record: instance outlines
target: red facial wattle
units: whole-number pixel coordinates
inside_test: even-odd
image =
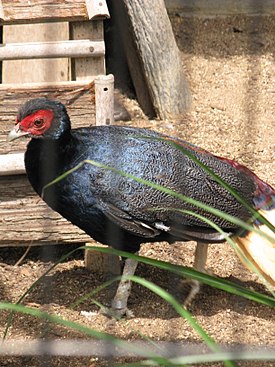
[[[54,114],[52,110],[39,110],[34,113],[30,115],[29,115],[19,122],[19,124],[20,130],[34,136],[38,136],[42,135],[50,128]]]

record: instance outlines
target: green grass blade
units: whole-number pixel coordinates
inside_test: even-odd
[[[138,346],[132,345],[114,336],[107,333],[101,332],[75,322],[66,320],[58,316],[49,314],[49,313],[28,307],[21,305],[17,304],[5,303],[0,303],[0,310],[8,310],[8,311],[30,315],[37,318],[43,319],[48,321],[82,333],[88,336],[111,343],[115,346],[124,350],[127,352],[131,352],[136,354],[140,356],[144,356],[150,358],[154,361],[158,362],[159,356],[154,353],[147,351],[149,350]],[[163,365],[170,367],[173,364],[167,360],[167,363]],[[166,358],[163,358],[163,362],[165,362]]]
[[[223,361],[227,359],[242,361],[275,361],[275,352],[271,351],[264,351],[260,352],[246,351],[236,352],[232,352],[210,353],[205,354],[201,354],[191,355],[173,358],[169,359],[172,364],[173,362],[173,366],[183,366],[191,364],[216,362]],[[141,361],[137,363],[128,363],[118,366],[129,367],[152,366],[157,366],[156,362],[151,360],[147,360],[145,361]]]
[[[213,338],[209,336],[206,332],[198,323],[193,317],[190,312],[185,309],[173,296],[162,288],[155,284],[149,281],[139,277],[135,276],[127,276],[122,278],[128,279],[141,285],[147,288],[156,294],[163,299],[172,306],[179,315],[186,320],[189,324],[197,333],[210,349],[214,352],[220,352],[220,348]],[[224,364],[229,367],[236,366],[232,361],[228,361],[224,360]]]
[[[38,285],[59,263],[63,262],[66,258],[70,256],[74,253],[80,249],[82,249],[82,247],[78,247],[80,248],[75,249],[64,255],[47,270],[35,281],[32,284],[20,297],[16,303],[16,304],[20,304],[29,293],[30,292],[34,289],[34,287]],[[3,335],[3,341],[7,336],[7,334],[10,327],[12,323],[13,319],[13,312],[11,312],[7,320],[7,324]]]
[[[210,276],[210,275],[201,273],[191,268],[172,264],[164,261],[152,259],[147,257],[141,256],[110,248],[106,248],[94,246],[84,246],[83,248],[101,252],[106,253],[111,253],[127,258],[131,258],[148,265],[155,266],[161,269],[169,271],[184,277],[196,280],[200,282],[208,285],[228,292],[271,307],[275,307],[275,302],[274,298],[268,296],[245,288],[238,284],[236,284],[227,280]]]

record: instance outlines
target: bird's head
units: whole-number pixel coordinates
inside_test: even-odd
[[[45,98],[38,98],[30,100],[20,107],[17,116],[15,125],[7,137],[9,141],[19,138],[23,136],[28,136],[34,138],[58,139],[68,131],[70,130],[70,121],[65,106],[61,103],[56,101],[52,101]]]

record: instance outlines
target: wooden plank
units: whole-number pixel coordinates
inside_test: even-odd
[[[97,58],[74,58],[71,60],[72,64],[72,80],[84,80],[90,77],[94,77],[98,75],[105,75],[105,57],[99,57]],[[88,39],[92,41],[102,40],[104,39],[103,28],[103,21],[96,21],[90,22],[76,22],[70,23],[70,30],[71,38],[75,40],[79,40]]]
[[[8,61],[3,61],[2,66],[3,64],[2,83],[20,83],[51,81],[66,81],[70,79],[70,66],[68,58],[63,58],[59,59],[22,60]],[[69,28],[68,24],[63,22],[64,23],[56,23],[46,24],[3,26],[3,42],[7,44],[11,43],[28,42],[44,42],[67,41],[69,38]],[[26,53],[29,54],[28,48],[26,48]]]
[[[103,253],[98,251],[90,250],[85,250],[84,261],[86,267],[94,273],[99,273],[104,274],[110,277],[117,276],[121,274],[121,267],[120,260],[119,256],[113,254]],[[89,242],[84,245],[88,246],[107,247],[107,246],[94,241],[95,242]]]
[[[95,99],[93,87],[88,83],[93,81],[91,80],[85,80],[87,81],[73,82],[46,83],[34,84],[36,83],[20,84],[0,85],[0,154],[3,154],[13,152],[24,151],[26,146],[26,139],[21,139],[15,142],[7,143],[6,139],[9,132],[14,124],[17,113],[18,107],[28,100],[34,98],[41,97],[45,97],[58,100],[65,104],[69,113],[73,127],[87,126],[95,124],[95,106],[94,101]]]
[[[25,174],[24,155],[24,153],[15,153],[11,154],[4,154],[0,155],[0,168],[1,166],[0,172],[0,176],[15,175],[21,174]]]
[[[235,15],[243,14],[246,15],[275,15],[275,0],[261,0],[257,1],[245,0],[239,1],[241,0],[206,0],[165,0],[166,7],[170,11],[174,11],[176,10],[183,14],[189,14],[203,16],[212,16]]]
[[[26,177],[27,176],[8,176],[0,178],[0,247],[7,246],[16,246],[37,245],[57,243],[87,242],[91,238],[82,231],[64,219],[57,213],[48,208],[44,202],[33,191]]]
[[[4,19],[0,24],[11,24],[34,23],[60,21],[77,21],[88,20],[90,19],[87,11],[85,0],[37,0],[33,1],[19,0],[2,0],[4,12]],[[104,18],[106,17],[106,0],[101,0],[102,6],[98,10],[96,16]],[[100,13],[100,9],[102,9],[102,14]]]
[[[153,105],[158,116],[163,119],[175,118],[187,111],[191,103],[191,97],[189,88],[183,72],[182,61],[181,55],[176,43],[172,28],[163,0],[152,0],[149,2],[146,0],[123,0],[126,9],[131,23],[131,30],[134,35],[137,54],[137,58],[141,58],[142,68],[152,101]],[[128,58],[129,66],[136,60],[132,58]],[[136,90],[139,94],[143,93],[143,90]],[[136,75],[133,80],[135,84]]]
[[[49,58],[83,57],[95,57],[104,56],[105,50],[104,45],[104,41],[76,40],[72,40],[70,41],[40,42],[9,43],[1,46],[0,49],[0,60],[34,59]]]

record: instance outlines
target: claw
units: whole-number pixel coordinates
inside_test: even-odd
[[[117,320],[119,320],[125,317],[125,318],[129,319],[134,317],[134,313],[129,309],[127,307],[119,309],[116,309],[112,307],[102,306],[100,310],[100,313],[110,318]]]
[[[187,279],[189,280],[183,280],[183,283],[188,283],[191,287],[191,289],[183,304],[185,308],[188,308],[192,303],[197,294],[199,293],[201,284],[199,281],[191,279]]]
[[[131,289],[131,281],[127,279],[123,278],[123,276],[127,276],[134,275],[138,262],[135,260],[130,259],[126,259],[125,264],[123,269],[122,279],[121,279],[119,284],[114,298],[112,301],[110,308],[106,307],[105,306],[101,308],[100,312],[105,315],[109,317],[114,318],[118,320],[124,317],[129,318],[133,318],[134,316],[133,312],[127,308],[127,304]]]

